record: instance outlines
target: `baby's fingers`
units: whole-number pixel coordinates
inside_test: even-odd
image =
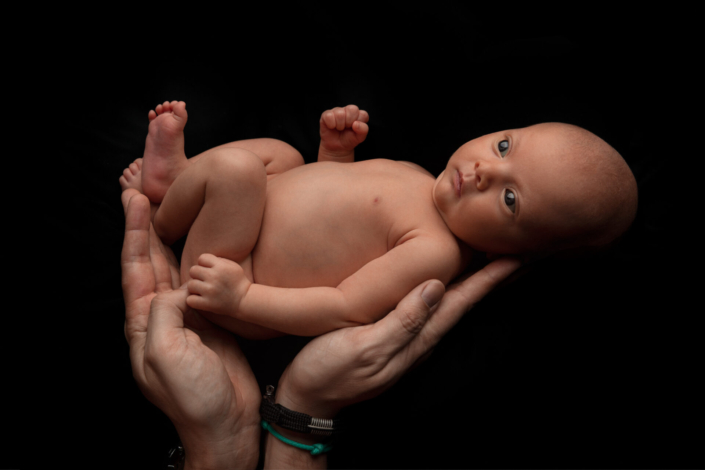
[[[366,111],[360,111],[357,106],[352,104],[344,107],[337,107],[322,113],[320,124],[330,130],[334,129],[341,131],[352,126],[355,121],[367,122],[369,120],[369,116]]]
[[[205,267],[209,268],[214,267],[218,259],[215,255],[204,253],[199,256],[198,260],[198,264]]]
[[[358,143],[361,143],[366,137],[369,131],[369,126],[365,122],[359,121],[355,121],[352,126],[352,128],[356,135],[358,139]]]
[[[331,130],[336,128],[336,119],[333,110],[327,110],[322,113],[320,122],[321,124],[321,128],[331,129]]]
[[[186,300],[187,305],[192,308],[197,310],[208,311],[212,311],[210,303],[204,297],[197,295],[189,295]]]
[[[345,116],[344,128],[351,128],[354,122],[358,120],[360,112],[359,108],[355,105],[350,104],[352,105],[348,105],[344,108]],[[341,130],[343,129],[338,129]]]
[[[359,110],[358,116],[356,120],[365,123],[369,122],[369,114],[367,111],[363,110]]]
[[[189,272],[190,278],[205,281],[208,272],[210,268],[204,267],[199,265],[195,265],[190,268]]]
[[[347,131],[343,133],[342,132],[340,140],[344,148],[354,148],[365,140],[369,130],[369,126],[365,123],[359,121],[353,122],[352,131],[353,132]]]
[[[208,284],[200,280],[192,279],[187,283],[187,287],[189,294],[196,295],[206,295],[209,290],[208,288]]]

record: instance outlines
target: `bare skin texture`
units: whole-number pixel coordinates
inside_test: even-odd
[[[171,250],[163,245],[151,227],[148,199],[133,188],[121,193],[126,219],[122,261],[122,281],[126,309],[125,326],[134,377],[144,395],[164,412],[175,425],[186,452],[185,468],[256,468],[260,430],[259,408],[261,395],[254,376],[234,337],[203,318],[185,304],[188,293],[185,285],[180,288],[179,267]],[[276,395],[276,403],[321,418],[332,418],[344,407],[376,396],[394,384],[401,376],[428,356],[439,341],[477,302],[520,266],[516,258],[506,257],[489,264],[474,274],[469,274],[447,289],[437,280],[426,281],[406,295],[393,311],[375,324],[337,330],[313,339],[301,350],[279,379]],[[307,451],[288,445],[267,434],[264,468],[326,468],[327,454],[313,456]],[[277,427],[278,431],[297,442],[308,443],[321,442],[318,438]]]
[[[304,166],[299,152],[284,143],[265,138],[226,144],[187,160],[183,152],[183,130],[188,116],[183,101],[162,104],[149,114],[150,128],[142,161],[133,163],[120,180],[124,189],[143,190],[152,203],[155,232],[168,244],[188,234],[182,260],[180,281],[188,283],[188,305],[203,312],[212,321],[244,337],[265,338],[282,334],[317,335],[343,327],[374,323],[391,310],[408,292],[427,279],[440,279],[445,285],[466,268],[472,248],[496,254],[536,252],[602,228],[629,225],[637,199],[628,167],[618,181],[627,180],[624,191],[602,183],[606,164],[612,173],[625,166],[620,156],[609,155],[609,145],[596,157],[573,144],[591,139],[572,126],[554,123],[491,134],[466,143],[452,156],[445,171],[437,179],[414,164],[384,160],[354,162],[354,148],[367,137],[369,115],[353,105],[326,111],[321,115],[319,162]]]

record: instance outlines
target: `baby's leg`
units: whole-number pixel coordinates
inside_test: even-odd
[[[209,253],[239,262],[247,258],[257,240],[263,212],[266,193],[266,174],[261,160],[253,153],[240,149],[223,149],[212,153],[187,167],[174,181],[154,215],[154,230],[167,245],[188,234],[182,261],[182,272],[186,272],[202,253]]]
[[[159,204],[178,175],[189,165],[184,152],[184,136],[183,131],[188,118],[185,102],[174,101],[161,104],[149,112],[148,116],[150,123],[143,156],[142,175],[141,183],[143,192],[152,203]]]
[[[168,190],[154,217],[155,230],[162,239],[170,242],[188,233],[181,259],[181,284],[190,281],[190,270],[202,253],[209,253],[238,262],[253,282],[251,252],[257,242],[263,213],[266,194],[266,175],[262,161],[253,153],[237,148],[224,148],[209,153],[185,169]],[[243,337],[255,339],[264,339],[281,336],[279,332],[241,321],[231,317],[201,312],[209,320]]]
[[[148,113],[150,123],[143,158],[142,173],[139,190],[147,196],[152,203],[160,204],[168,189],[181,172],[189,166],[214,151],[225,149],[240,148],[255,154],[264,162],[269,178],[304,163],[300,153],[290,145],[275,139],[266,138],[243,140],[225,144],[188,159],[184,152],[184,130],[188,117],[185,103],[180,101],[162,103]]]

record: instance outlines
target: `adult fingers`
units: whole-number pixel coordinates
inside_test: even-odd
[[[133,188],[128,188],[130,189],[124,190],[121,194],[121,200],[124,210],[125,214],[127,214],[127,210],[130,199],[136,195],[141,194],[139,191]]]
[[[136,300],[154,292],[155,285],[154,272],[150,259],[149,236],[150,213],[149,208],[149,200],[141,194],[137,194],[129,199],[126,211],[126,222],[124,243],[121,258],[123,295],[127,307]]]
[[[155,231],[152,225],[150,223],[150,258],[154,272],[155,282],[155,291],[158,293],[173,290],[173,282],[172,273],[170,269],[169,262],[162,248],[162,244]]]
[[[382,349],[382,353],[388,357],[394,356],[400,350],[408,345],[423,329],[429,317],[431,310],[441,299],[445,291],[443,284],[437,280],[430,280],[418,286],[399,302],[396,309],[375,324],[374,329],[375,341]]]
[[[152,300],[149,318],[148,331],[148,341],[161,340],[174,337],[172,333],[182,333],[177,330],[183,330],[184,326],[184,314],[187,309],[186,300],[188,293],[185,289],[177,289],[177,290],[160,293]]]
[[[154,231],[151,225],[150,236],[150,242],[152,238],[151,234],[154,234],[154,241],[157,243],[162,254],[166,260],[171,276],[171,289],[177,289],[181,286],[180,277],[180,266],[173,252],[169,247],[164,245]]]
[[[125,336],[130,346],[130,356],[133,368],[133,374],[139,383],[144,377],[143,355],[147,332],[149,306],[154,290],[154,275],[149,254],[149,202],[147,198],[136,191],[128,191],[123,192],[122,196],[126,219],[125,235],[121,259],[123,293],[125,302],[125,324],[124,328]]]
[[[461,302],[468,310],[483,298],[501,282],[508,277],[520,267],[522,263],[518,258],[510,257],[504,257],[493,261],[463,281],[450,287],[449,291],[459,294],[452,297],[457,301]]]
[[[414,353],[422,354],[439,342],[442,337],[458,322],[460,318],[499,284],[521,266],[521,260],[511,257],[505,257],[494,261],[459,283],[450,286],[434,314],[418,337],[417,343],[412,346],[421,350]]]

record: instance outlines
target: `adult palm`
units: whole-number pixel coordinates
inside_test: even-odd
[[[122,256],[123,288],[126,310],[125,334],[129,344],[133,375],[144,395],[170,418],[175,425],[190,458],[213,462],[206,453],[218,452],[219,445],[228,450],[219,453],[239,462],[256,462],[259,434],[259,407],[261,396],[254,375],[233,336],[219,329],[186,305],[187,289],[179,287],[179,270],[173,253],[159,241],[149,221],[149,201],[135,190],[126,190],[122,196],[126,214],[126,230]],[[231,436],[233,442],[223,442],[223,436]]]

